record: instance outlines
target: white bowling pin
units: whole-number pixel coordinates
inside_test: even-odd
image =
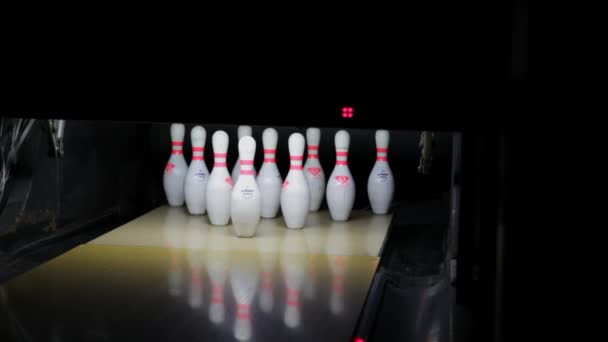
[[[185,200],[184,189],[184,182],[188,166],[183,156],[183,143],[185,132],[185,125],[178,123],[173,123],[170,128],[170,132],[172,143],[172,152],[164,170],[163,181],[164,190],[169,204],[171,206],[182,206]]]
[[[240,341],[246,341],[252,338],[251,311],[251,304],[257,290],[258,280],[258,275],[257,260],[254,258],[242,258],[232,263],[230,274],[230,279],[233,295],[236,301],[237,308],[236,313],[236,319],[234,327],[234,337]]]
[[[189,213],[193,215],[201,215],[205,213],[206,209],[206,188],[209,176],[209,172],[204,161],[204,153],[206,136],[206,132],[204,128],[200,126],[196,126],[191,130],[192,152],[192,159],[187,172],[185,182],[185,201]]]
[[[256,144],[255,140],[250,136],[245,136],[239,140],[238,146],[240,161],[240,176],[234,186],[231,197],[231,202],[230,206],[232,223],[235,233],[239,237],[251,237],[255,235],[258,223],[259,223],[261,214],[261,198],[258,186],[254,177],[253,162],[255,154]]]
[[[227,225],[230,218],[230,214],[231,194],[233,186],[233,181],[227,169],[226,162],[228,146],[228,136],[226,132],[222,131],[216,131],[212,137],[212,142],[214,154],[214,165],[209,178],[206,189],[206,201],[207,211],[211,224],[216,225]]]
[[[282,179],[276,164],[275,157],[278,138],[278,134],[276,130],[272,128],[266,128],[263,133],[264,162],[257,178],[257,181],[260,191],[262,203],[262,207],[261,216],[265,218],[272,218],[276,216],[279,209]]]
[[[283,239],[282,248],[281,264],[285,281],[286,291],[286,298],[284,316],[284,322],[287,327],[291,328],[295,328],[300,325],[301,317],[301,292],[304,282],[306,270],[307,246],[304,236],[304,231],[297,231],[291,230],[286,232]]]
[[[228,274],[228,267],[230,252],[230,245],[224,229],[211,228],[209,235],[209,240],[206,259],[206,265],[211,285],[211,296],[209,306],[209,318],[215,325],[223,323],[225,319],[225,307],[224,292],[225,284]]]
[[[386,130],[378,130],[375,135],[377,154],[376,162],[369,176],[367,186],[368,196],[371,204],[372,210],[375,214],[385,214],[388,212],[394,193],[394,180],[392,172],[388,163],[387,157],[389,141],[389,132]]]
[[[326,193],[328,205],[331,217],[335,221],[343,221],[348,220],[355,200],[355,185],[354,180],[348,166],[347,160],[350,141],[350,135],[344,130],[339,130],[335,136],[336,158],[336,165],[328,180]]]
[[[293,133],[288,140],[290,156],[290,169],[285,180],[282,187],[281,198],[281,210],[286,223],[287,227],[294,229],[301,228],[305,225],[307,216],[310,209],[310,193],[307,182],[302,169],[302,163],[305,141],[303,135],[299,133]]]
[[[306,132],[307,148],[308,151],[306,163],[304,165],[304,172],[310,191],[310,211],[318,211],[321,205],[325,192],[325,175],[319,160],[319,156],[320,128],[308,128]]]
[[[239,126],[237,130],[237,134],[238,140],[239,141],[245,136],[252,136],[252,127],[250,126]],[[232,171],[231,175],[235,185],[240,175],[240,156],[239,156],[232,170]],[[254,176],[257,175],[255,168],[253,166]]]

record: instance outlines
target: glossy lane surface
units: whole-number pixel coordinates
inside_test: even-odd
[[[390,216],[375,216],[365,212],[355,212],[352,221],[337,224],[328,220],[328,212],[321,212],[311,216],[310,225],[302,230],[286,230],[281,217],[262,221],[258,235],[250,239],[235,238],[227,227],[214,227],[206,224],[208,218],[187,216],[184,209],[161,207],[85,245],[79,247],[5,284],[0,287],[0,336],[2,340],[65,341],[146,340],[227,341],[247,340],[252,341],[344,341],[350,337],[378,262],[378,254],[389,224]]]

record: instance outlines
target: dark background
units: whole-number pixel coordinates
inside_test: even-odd
[[[518,293],[531,292],[513,259],[524,258],[523,265],[531,264],[518,246],[526,243],[534,249],[530,236],[541,225],[531,224],[527,213],[540,205],[547,195],[534,197],[531,193],[548,174],[539,170],[539,155],[552,149],[551,140],[538,147],[540,130],[525,128],[548,123],[543,115],[548,104],[561,105],[567,97],[542,97],[560,85],[544,84],[545,73],[560,77],[567,64],[553,70],[555,56],[538,54],[545,42],[537,36],[541,25],[532,23],[534,2],[516,1],[417,2],[401,3],[378,1],[364,5],[343,1],[292,2],[288,5],[271,1],[239,3],[199,8],[172,8],[166,5],[131,8],[98,7],[94,9],[54,6],[2,11],[4,59],[2,96],[3,116],[114,120],[137,122],[202,122],[234,126],[241,123],[263,126],[307,127],[312,126],[364,128],[390,127],[396,129],[463,130],[467,147],[469,192],[468,218],[470,235],[485,235],[482,250],[471,248],[470,252],[485,260],[488,272],[494,273],[497,244],[504,247],[505,264],[504,293],[511,295],[504,301],[505,329],[514,335],[525,323],[522,315],[536,299],[523,303]],[[115,157],[100,151],[94,154],[99,161],[79,160],[89,175],[110,177],[101,183],[108,187],[122,184],[133,188],[132,196],[106,198],[106,205],[120,200],[123,220],[131,213],[140,212],[158,200],[158,186],[147,181],[159,182],[138,158],[135,151],[152,151],[146,139],[156,140],[147,130],[139,131],[136,144],[108,122],[102,133],[90,133],[71,146],[93,144],[98,134],[110,136],[125,152],[121,166],[110,164]],[[356,118],[345,124],[338,112],[344,104],[355,106]],[[46,168],[43,179],[51,182],[55,162],[39,160]],[[507,227],[503,237],[496,233],[494,215]],[[133,183],[117,176],[131,173],[141,176]],[[158,141],[158,148],[168,156],[168,146]],[[164,164],[162,153],[156,155],[154,165]],[[87,186],[73,201],[86,199]],[[490,302],[497,298],[484,293],[484,300]],[[482,315],[494,320],[494,314],[481,311]],[[288,130],[279,132],[281,139],[286,139]],[[71,175],[75,182],[85,176]],[[149,195],[134,201],[141,192]],[[413,158],[402,162],[413,166]],[[492,282],[484,291],[496,288]]]

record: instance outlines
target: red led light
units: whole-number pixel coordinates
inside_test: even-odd
[[[365,342],[365,341],[364,339],[360,337],[356,337],[354,341],[355,342]]]
[[[342,107],[342,117],[345,118],[352,118],[353,116],[354,111],[353,107],[349,107],[345,106],[346,107]]]

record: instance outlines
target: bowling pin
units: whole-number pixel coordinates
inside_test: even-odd
[[[230,279],[232,291],[237,305],[235,325],[234,326],[234,337],[240,341],[246,341],[252,338],[251,311],[251,304],[257,290],[258,280],[258,274],[257,261],[253,258],[241,258],[232,263],[230,273]]]
[[[188,166],[183,156],[183,141],[185,133],[185,126],[180,123],[173,123],[170,128],[170,134],[172,143],[172,152],[164,170],[163,181],[164,190],[169,204],[171,206],[182,206],[185,200],[184,187],[185,176],[188,169]]]
[[[257,182],[260,190],[262,205],[261,216],[265,218],[272,218],[276,216],[279,209],[282,179],[276,164],[275,157],[278,138],[278,134],[276,130],[272,128],[266,128],[263,133],[264,162],[257,178]]]
[[[294,229],[302,228],[305,224],[310,208],[310,193],[307,182],[302,169],[302,164],[305,140],[303,135],[299,133],[293,133],[288,140],[290,156],[290,169],[285,180],[282,187],[281,198],[281,208],[287,227]]]
[[[293,329],[299,326],[301,321],[301,292],[305,277],[306,269],[307,245],[304,236],[304,231],[299,231],[291,230],[286,232],[283,239],[282,248],[281,266],[283,271],[286,289],[286,298],[284,316],[284,322],[286,326]]]
[[[372,210],[375,214],[386,214],[390,206],[394,192],[394,180],[392,172],[388,163],[387,157],[389,141],[389,132],[386,130],[377,130],[375,135],[377,154],[376,162],[369,176],[367,186],[368,196],[371,204]]]
[[[258,223],[259,223],[261,214],[261,198],[258,186],[254,177],[253,164],[256,146],[255,140],[250,136],[246,136],[241,138],[238,144],[240,163],[240,176],[234,186],[231,197],[231,202],[230,206],[232,223],[235,233],[239,237],[251,237],[255,235]]]
[[[325,192],[325,175],[323,170],[319,161],[319,156],[320,128],[308,128],[306,132],[307,148],[308,151],[306,163],[304,165],[304,172],[310,191],[310,211],[318,211],[321,205]]]
[[[245,136],[252,136],[252,127],[250,126],[239,126],[237,130],[238,141],[239,141]],[[240,157],[238,157],[236,162],[231,175],[235,185],[240,175]],[[254,174],[255,177],[257,174],[255,168],[253,168]]]
[[[192,159],[187,172],[185,182],[185,200],[188,211],[191,215],[201,215],[205,213],[206,209],[206,188],[209,176],[209,172],[204,161],[204,153],[206,136],[206,132],[204,128],[200,126],[196,126],[191,130],[192,152]]]
[[[230,212],[231,196],[233,185],[233,181],[227,169],[226,161],[228,145],[228,136],[226,132],[222,131],[216,131],[212,137],[212,142],[214,154],[214,165],[207,184],[206,191],[206,201],[207,211],[211,224],[222,226],[228,224],[230,217]]]
[[[355,184],[347,162],[348,152],[350,141],[350,135],[344,130],[339,130],[335,136],[336,158],[336,165],[329,178],[326,191],[327,201],[331,217],[335,221],[343,221],[348,220],[355,200]]]

